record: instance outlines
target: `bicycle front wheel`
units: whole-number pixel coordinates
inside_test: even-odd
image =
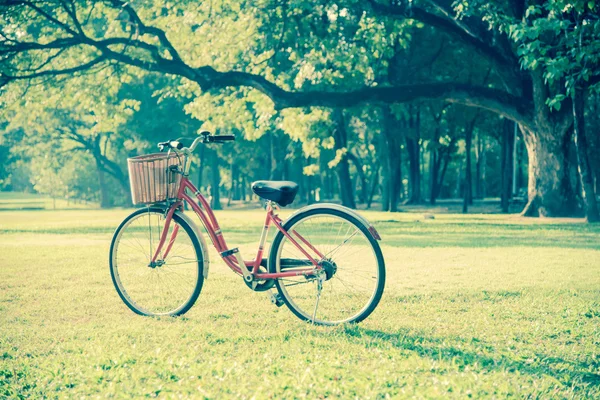
[[[191,308],[199,296],[203,282],[203,253],[193,228],[180,216],[174,214],[162,250],[154,263],[152,259],[158,245],[165,223],[165,210],[158,208],[144,208],[136,211],[127,217],[116,230],[110,248],[110,271],[115,288],[123,301],[131,310],[140,315],[153,316],[167,315],[171,316],[182,315]]]
[[[288,278],[281,278],[276,281],[278,291],[287,306],[298,318],[321,325],[360,322],[371,314],[381,299],[385,282],[385,269],[383,255],[377,242],[361,222],[351,215],[343,211],[331,209],[315,209],[300,213],[285,223],[284,228],[292,238],[311,254],[321,265],[322,271],[314,276],[300,276]],[[271,272],[283,272],[312,266],[307,258],[292,241],[279,231],[272,245],[269,258],[269,267]]]

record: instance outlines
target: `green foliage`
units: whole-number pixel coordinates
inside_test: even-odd
[[[10,165],[0,173],[0,186],[8,188],[19,173],[37,184],[38,190],[49,191],[40,183],[52,181],[42,169],[48,151],[60,161],[60,184],[68,188],[69,195],[90,198],[88,191],[108,192],[107,204],[127,204],[126,157],[155,151],[157,141],[198,134],[201,130],[236,134],[237,143],[217,149],[218,160],[210,161],[209,152],[199,153],[198,168],[192,171],[206,187],[209,168],[219,169],[223,179],[222,189],[231,192],[257,178],[297,179],[308,192],[327,185],[330,199],[337,200],[341,185],[352,185],[352,190],[384,197],[385,178],[400,173],[405,189],[410,185],[402,171],[386,171],[386,141],[379,138],[385,129],[379,103],[369,103],[344,111],[348,138],[344,145],[335,142],[336,123],[330,108],[276,109],[263,85],[269,82],[291,92],[350,92],[394,85],[453,82],[513,93],[529,106],[529,78],[513,64],[517,54],[525,71],[540,72],[548,90],[542,101],[557,112],[575,86],[596,82],[600,38],[597,2],[552,0],[527,7],[522,19],[510,2],[458,1],[447,4],[418,1],[393,4],[400,18],[378,12],[372,3],[355,0],[261,1],[160,2],[156,1],[108,2],[76,0],[61,2],[49,1],[38,4],[50,20],[28,2],[0,5],[0,123],[7,126],[0,135],[10,138],[18,131],[24,131],[24,140],[1,139],[5,149],[10,149]],[[405,139],[417,138],[424,193],[431,152],[450,153],[449,196],[458,196],[464,133],[476,114],[459,106],[446,107],[416,95],[414,103],[392,105],[394,134],[398,139],[391,150],[401,154],[405,149]],[[498,119],[486,114],[477,121],[475,131],[495,140],[499,139]],[[352,183],[340,184],[335,176],[339,162],[354,157],[349,167]],[[221,81],[203,85],[198,77],[211,68]],[[4,83],[3,78],[34,73],[34,79]],[[249,74],[265,79],[249,86],[238,81]],[[477,91],[468,93],[468,106],[477,105]],[[35,50],[12,53],[17,42]],[[488,43],[506,64],[485,52]],[[498,182],[498,166],[487,177]],[[72,44],[73,32],[86,40]],[[44,73],[70,71],[52,78]],[[461,98],[452,93],[450,100],[465,103]],[[76,67],[99,60],[84,70]],[[408,163],[405,156],[400,166],[406,171]],[[414,118],[417,111],[421,116],[418,128]],[[77,157],[64,155],[69,152],[81,152]],[[104,172],[109,183],[100,184]],[[165,38],[155,32],[163,29]]]
[[[119,128],[139,109],[139,100],[118,99],[119,82],[113,76],[100,74],[85,80],[73,79],[42,88],[29,88],[9,107],[3,113],[2,117],[8,121],[7,131],[23,131],[23,136],[11,143],[11,152],[30,160],[31,179],[36,191],[58,197],[75,197],[83,199],[95,198],[98,191],[97,178],[90,181],[91,175],[82,175],[83,171],[90,172],[96,170],[110,174],[119,182],[126,184],[126,175],[123,171],[124,159],[118,160],[123,153],[135,149],[135,141]],[[123,192],[113,191],[117,197],[116,203],[123,203]],[[95,91],[89,84],[95,79],[101,90]],[[105,198],[103,204],[108,204],[109,200]],[[103,187],[102,194],[108,189]],[[111,157],[118,161],[111,161]]]
[[[600,22],[597,17],[597,6],[595,1],[583,1],[567,2],[560,0],[544,2],[540,5],[531,5],[526,12],[526,20],[510,25],[510,36],[519,46],[518,53],[521,57],[521,64],[523,68],[533,70],[540,69],[546,83],[553,87],[559,85],[564,86],[556,91],[546,102],[549,107],[559,111],[561,107],[561,102],[567,97],[572,96],[576,87],[587,86],[591,78],[597,75],[596,67],[600,61]],[[597,84],[590,89],[598,89]]]

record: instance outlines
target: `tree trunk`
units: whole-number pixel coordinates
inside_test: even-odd
[[[434,205],[440,193],[447,169],[449,165],[453,147],[454,145],[452,138],[447,147],[439,148],[440,129],[437,127],[433,138],[435,145],[430,150],[429,170],[430,174],[430,204]]]
[[[435,205],[437,195],[436,194],[437,190],[438,170],[438,163],[436,151],[433,149],[430,150],[429,159],[430,185],[430,204]]]
[[[240,199],[243,203],[244,202],[246,201],[246,180],[243,174],[242,174],[239,180],[239,185]]]
[[[522,212],[523,216],[557,217],[564,216],[573,216],[577,210],[575,195],[569,181],[568,153],[565,147],[566,132],[557,132],[551,129],[543,130],[539,128],[535,133],[521,126],[526,146],[528,157],[528,202]]]
[[[202,189],[203,181],[203,177],[204,167],[205,167],[207,163],[205,158],[207,154],[206,146],[200,146],[197,168],[197,188],[200,192]],[[197,204],[201,206],[200,200],[196,200]]]
[[[402,188],[402,176],[401,139],[401,132],[397,129],[399,122],[394,119],[389,106],[383,108],[384,125],[383,132],[386,143],[385,149],[388,166],[388,173],[387,178],[383,183],[388,185],[388,205],[385,209],[394,212],[398,212],[398,205]]]
[[[406,143],[409,160],[409,179],[410,191],[409,204],[417,204],[421,202],[420,156],[420,149],[419,140],[417,139],[406,137]]]
[[[313,183],[314,177],[311,175],[307,175],[303,174],[305,185],[305,194],[306,196],[305,200],[308,205],[315,203],[315,189]],[[304,168],[312,164],[311,156],[304,158]]]
[[[381,199],[382,211],[389,211],[390,200],[390,186],[389,182],[391,178],[391,173],[389,159],[388,155],[389,151],[386,137],[382,134],[380,137],[381,159]]]
[[[237,201],[240,200],[241,196],[241,192],[240,187],[241,186],[240,179],[240,172],[239,167],[235,164],[235,158],[232,162],[232,184],[233,196],[233,200]]]
[[[402,163],[401,154],[399,146],[391,149],[389,159],[391,172],[390,187],[390,198],[389,196],[390,205],[389,210],[392,212],[398,212],[398,204],[400,200],[400,196],[402,188]]]
[[[354,164],[357,171],[358,176],[360,180],[360,189],[359,202],[364,204],[367,203],[367,200],[369,192],[366,173],[363,168],[363,164],[359,158],[351,152],[347,152],[347,155],[350,161]]]
[[[230,185],[230,189],[228,195],[227,203],[227,207],[230,207],[231,205],[232,200],[234,200],[235,194],[235,176],[234,165],[233,161],[231,161],[229,166],[230,172],[230,176],[231,180]]]
[[[482,134],[478,133],[475,147],[476,153],[475,178],[475,197],[481,200],[482,196],[482,188],[481,167],[482,166],[481,159],[482,155],[481,142],[481,135]]]
[[[487,158],[486,137],[482,135],[480,136],[481,144],[481,155],[480,162],[481,160],[480,173],[481,182],[480,191],[480,195],[483,200],[487,195],[486,174],[487,176]]]
[[[472,142],[473,126],[470,126],[466,133],[465,141],[466,145],[465,174],[464,188],[463,189],[464,193],[463,208],[463,213],[467,213],[469,204],[472,204],[472,175],[471,154]]]
[[[380,168],[378,165],[375,172],[373,175],[373,180],[371,189],[367,201],[367,209],[370,209],[373,199],[374,196],[379,182],[379,172]]]
[[[274,133],[272,131],[267,133],[267,135],[269,142],[269,157],[268,161],[269,167],[269,180],[275,180],[275,176],[277,165],[275,157]]]
[[[448,150],[441,155],[440,154],[439,158],[441,166],[441,170],[439,173],[439,179],[435,186],[435,192],[433,193],[434,201],[439,197],[446,173],[448,167],[450,163],[450,157],[451,153],[450,149],[446,149]]]
[[[599,222],[598,208],[595,190],[594,189],[594,176],[592,168],[590,164],[587,148],[588,148],[587,140],[585,130],[585,104],[584,91],[580,89],[576,89],[573,101],[574,134],[578,163],[578,170],[581,182],[586,217],[588,222]]]
[[[212,159],[211,172],[212,179],[211,180],[211,196],[212,202],[211,206],[213,210],[221,210],[222,208],[220,200],[220,178],[219,163],[219,159],[218,155],[216,151],[212,150],[211,155]]]
[[[456,172],[456,177],[457,175],[456,184],[456,188],[454,192],[457,195],[454,197],[460,198],[464,198],[464,185],[465,187],[464,168],[465,162],[464,158],[460,159],[458,165],[457,163]],[[452,196],[452,192],[451,191],[450,196]]]
[[[437,186],[439,177],[439,170],[441,162],[439,152],[437,148],[439,146],[440,132],[440,128],[441,127],[437,126],[434,131],[434,135],[430,144],[429,160],[430,186],[430,204],[433,205],[435,204],[436,200],[439,190]]]
[[[345,154],[348,150],[347,144],[347,133],[343,111],[337,108],[334,113],[335,122],[336,126],[334,130],[334,146],[336,153],[341,152],[345,153],[341,157],[336,167],[336,170],[338,177],[339,188],[342,205],[351,208],[356,208],[356,204],[354,198],[352,183],[349,168],[348,156]]]
[[[206,150],[206,146],[200,146],[199,161],[197,167],[198,171],[197,182],[197,187],[200,191],[201,190],[203,182],[203,173],[204,167],[206,164],[205,158]]]
[[[511,121],[506,119],[503,125],[501,163],[501,208],[503,213],[508,213],[509,209],[510,201],[512,197],[513,179],[513,167],[514,162],[513,158],[514,154],[514,144],[516,124]]]
[[[512,161],[513,159],[512,168],[512,189],[511,194],[513,197],[518,195],[519,185],[522,180],[521,174],[519,150],[519,139],[518,135],[519,127],[516,122],[514,125],[514,132],[512,138],[513,147],[512,148]]]
[[[110,206],[108,191],[103,169],[101,164],[97,158],[96,160],[97,172],[98,176],[98,180],[100,188],[100,208],[109,208]]]
[[[104,143],[104,153],[102,149],[101,140],[105,137],[100,134],[93,136],[90,140],[78,140],[91,154],[94,159],[98,172],[99,183],[101,190],[101,207],[110,207],[109,195],[109,191],[107,186],[105,173],[106,173],[116,179],[116,180],[122,188],[126,197],[126,202],[128,205],[132,205],[131,193],[128,176],[117,163],[109,159],[106,155],[106,150],[108,143],[107,137]]]
[[[413,204],[417,204],[421,202],[421,169],[420,160],[421,156],[420,151],[420,109],[417,107],[416,113],[411,113],[410,124],[411,131],[410,135],[406,135],[406,146],[409,159],[409,181],[410,193],[408,203]]]

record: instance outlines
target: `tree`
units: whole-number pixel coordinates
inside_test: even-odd
[[[503,213],[508,213],[509,209],[510,201],[512,197],[513,178],[514,172],[514,149],[516,137],[517,127],[512,121],[504,119],[502,128],[501,145],[501,208]]]
[[[378,136],[381,136],[381,131],[383,127],[380,118],[379,107],[357,107],[345,111],[350,122],[348,129],[351,133],[351,146],[348,150],[347,155],[354,166],[357,178],[357,193],[359,202],[365,204],[367,208],[370,208],[374,196],[379,184],[379,172],[382,163],[379,156],[385,151],[378,146]]]
[[[450,164],[452,155],[456,149],[457,139],[456,135],[452,131],[451,124],[448,123],[452,108],[447,104],[441,107],[438,105],[430,105],[429,110],[429,115],[430,119],[428,137],[426,147],[429,152],[429,181],[430,195],[429,200],[432,205],[436,203],[436,199],[439,197],[446,173]]]
[[[89,78],[84,86],[80,79],[73,79],[50,87],[30,87],[17,101],[18,105],[6,110],[2,116],[11,122],[7,125],[7,130],[20,130],[25,134],[17,146],[23,152],[37,158],[48,160],[48,153],[55,154],[52,159],[63,153],[82,152],[90,155],[96,169],[100,192],[100,202],[102,207],[112,206],[110,183],[105,175],[111,176],[120,186],[127,199],[129,192],[129,181],[122,162],[116,161],[125,151],[125,144],[131,137],[117,131],[135,109],[138,103],[127,99],[121,100],[117,98],[118,85],[95,93],[90,92]],[[35,187],[45,193],[49,193],[49,182],[60,182],[56,180],[50,180],[51,174],[33,169],[35,173],[43,178]],[[70,186],[61,170],[60,184],[65,187]],[[45,161],[37,164],[39,169],[46,169]],[[132,150],[137,143],[130,140],[129,146]],[[65,159],[54,163],[59,166],[64,164]],[[100,79],[97,74],[91,80]],[[53,189],[53,194],[59,189]]]
[[[465,137],[465,176],[463,188],[464,194],[463,203],[463,207],[462,212],[467,214],[469,205],[473,204],[472,187],[472,167],[471,156],[473,132],[476,124],[478,115],[476,114],[471,121],[467,123],[464,129]]]
[[[421,202],[421,146],[421,105],[411,105],[409,108],[409,131],[405,136],[406,146],[409,162],[409,173],[410,195],[408,202],[413,204],[417,204]]]
[[[574,130],[574,134],[582,194],[584,198],[586,215],[589,221],[600,221],[594,186],[593,172],[589,161],[584,116],[584,102],[590,89],[600,89],[598,83],[600,79],[597,73],[600,62],[600,58],[598,54],[600,34],[600,19],[595,12],[597,8],[595,1],[579,1],[573,2],[555,1],[529,7],[528,14],[541,16],[531,25],[514,30],[514,36],[526,38],[520,50],[525,67],[539,71],[550,89],[546,101],[547,105],[558,113],[565,102],[564,112],[571,115]],[[563,148],[567,149],[571,133],[569,130],[563,140]]]
[[[555,89],[545,81],[541,67],[521,50],[525,47],[546,40],[547,33],[541,23],[550,13],[545,7],[521,3],[491,4],[477,1],[455,3],[455,8],[444,2],[413,2],[387,6],[373,1],[369,3],[349,1],[340,5],[326,2],[309,2],[295,6],[266,3],[266,9],[248,7],[244,4],[224,2],[218,4],[218,12],[228,21],[232,21],[230,34],[245,30],[255,34],[266,14],[271,20],[279,19],[283,35],[279,42],[254,40],[213,58],[204,50],[214,43],[216,50],[223,51],[223,39],[215,40],[216,32],[205,36],[208,46],[191,48],[189,37],[207,32],[212,16],[205,6],[191,10],[187,3],[159,6],[149,2],[134,6],[117,0],[95,4],[79,1],[33,3],[25,0],[11,0],[2,5],[2,40],[0,52],[3,83],[18,80],[77,74],[85,70],[96,69],[115,61],[147,70],[183,77],[195,83],[203,91],[216,91],[231,87],[251,87],[271,98],[276,109],[313,106],[348,107],[367,102],[393,103],[432,98],[486,109],[517,122],[524,134],[529,157],[529,201],[524,211],[526,215],[569,215],[576,209],[575,198],[566,169],[564,142],[573,120],[570,112],[550,110],[546,104]],[[275,59],[297,78],[307,71],[302,59],[294,59],[294,54],[281,55],[279,44],[289,34],[286,22],[298,31],[301,37],[328,38],[339,42],[341,25],[336,21],[347,16],[362,24],[393,19],[399,21],[418,20],[450,36],[454,44],[475,50],[493,65],[494,78],[485,86],[454,81],[439,81],[423,83],[381,84],[371,79],[352,91],[345,85],[329,82],[317,88],[290,89],[290,74],[279,79],[271,65],[264,66],[261,61]],[[596,65],[591,65],[590,83],[599,80]],[[371,35],[370,42],[382,43],[381,36]],[[185,11],[195,13],[191,18],[179,18]],[[555,19],[564,20],[564,14],[558,14]],[[589,1],[590,8],[595,10],[595,3]],[[520,61],[527,70],[520,70]]]

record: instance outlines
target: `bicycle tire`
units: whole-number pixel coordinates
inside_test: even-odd
[[[160,214],[165,215],[165,209],[160,207],[149,207],[140,209],[132,213],[124,219],[114,233],[111,243],[109,257],[109,266],[112,280],[115,288],[121,299],[134,313],[145,316],[177,316],[185,314],[194,305],[200,294],[204,282],[203,269],[203,254],[201,245],[197,238],[194,230],[185,220],[175,213],[172,222],[180,226],[177,237],[184,232],[192,244],[197,262],[196,272],[196,279],[189,297],[175,309],[164,312],[153,312],[137,304],[129,295],[123,286],[119,275],[117,258],[120,239],[132,220],[141,215],[146,214]],[[190,264],[195,263],[191,260]]]
[[[302,320],[312,322],[319,325],[336,325],[342,323],[357,323],[362,321],[372,313],[380,302],[385,286],[385,263],[381,249],[378,243],[364,225],[352,215],[341,210],[331,209],[314,209],[301,212],[289,220],[285,222],[283,227],[287,231],[296,227],[304,220],[317,216],[322,216],[341,219],[348,222],[361,232],[362,236],[371,248],[373,252],[376,263],[377,280],[373,288],[373,293],[367,302],[355,315],[339,320],[318,319],[301,308],[288,292],[283,279],[277,279],[275,283],[277,289],[284,303],[290,310],[295,315]],[[271,246],[269,257],[269,269],[271,273],[281,272],[281,261],[282,243],[286,243],[285,236],[282,232],[278,232]],[[335,275],[328,279],[334,280]]]

